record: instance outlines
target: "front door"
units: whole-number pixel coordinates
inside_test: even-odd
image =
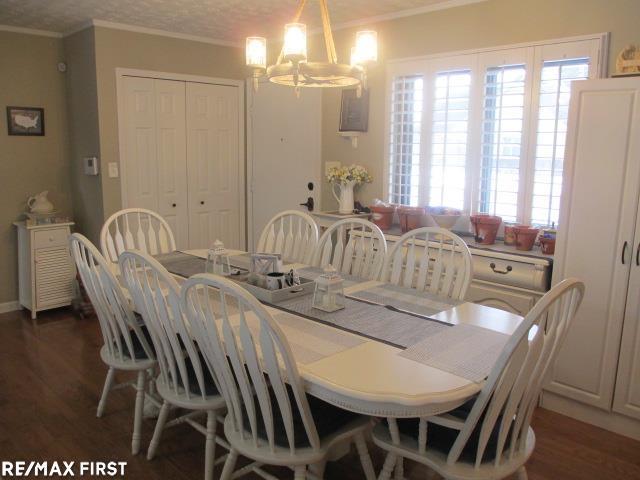
[[[309,211],[309,198],[313,199],[315,210],[319,208],[321,179],[321,89],[303,88],[298,99],[293,88],[262,81],[257,92],[252,91],[251,83],[247,84],[248,114],[248,162],[250,178],[249,189],[249,249],[253,251],[263,228],[276,213],[293,209]]]

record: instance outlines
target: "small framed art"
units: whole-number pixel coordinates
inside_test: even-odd
[[[8,134],[20,136],[45,136],[44,115],[44,109],[35,107],[25,107],[7,106],[7,116]]]

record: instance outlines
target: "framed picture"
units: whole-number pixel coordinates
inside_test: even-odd
[[[44,109],[35,107],[23,107],[7,106],[7,122],[9,135],[28,136],[44,136],[45,132],[44,119]]]
[[[339,132],[366,132],[368,128],[369,94],[368,90],[364,90],[359,98],[358,98],[356,89],[347,89],[342,91],[341,112],[340,119]]]

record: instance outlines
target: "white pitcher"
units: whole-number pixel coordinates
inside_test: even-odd
[[[54,205],[47,199],[48,191],[44,191],[29,198],[27,202],[27,206],[29,207],[31,213],[41,214],[45,214],[50,213],[54,211]]]
[[[353,213],[354,207],[354,187],[356,182],[352,180],[345,183],[332,183],[332,192],[339,204],[339,214],[349,214]],[[337,194],[334,187],[337,185],[339,189],[339,195]]]

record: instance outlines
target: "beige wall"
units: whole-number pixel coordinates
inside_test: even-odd
[[[479,3],[370,25],[378,31],[381,62],[370,74],[370,112],[368,133],[360,137],[357,150],[352,148],[349,141],[337,135],[340,100],[340,91],[325,91],[323,95],[323,136],[322,153],[323,161],[340,161],[344,164],[357,163],[368,167],[374,176],[374,183],[365,186],[356,196],[366,204],[383,195],[382,176],[384,162],[385,66],[386,60],[415,56],[596,33],[611,32],[610,65],[617,54],[626,44],[640,42],[640,0],[489,0]],[[349,61],[349,47],[353,44],[355,32],[363,27],[334,32],[340,60]],[[335,203],[328,189],[324,189],[322,207],[326,210],[335,208]]]
[[[25,203],[28,197],[43,190],[50,190],[50,198],[58,210],[67,215],[71,214],[71,201],[67,131],[67,112],[65,102],[65,76],[57,71],[56,64],[64,59],[62,39],[5,32],[0,33],[0,175],[0,304],[17,300],[17,259],[16,232],[11,223],[20,218],[26,207]],[[7,136],[6,106],[24,106],[43,107],[45,111],[45,137]]]
[[[83,157],[100,156],[99,130],[97,100],[96,70],[93,29],[86,29],[65,38],[64,42],[65,56],[68,65],[67,76],[67,103],[69,114],[69,128],[71,163],[70,171],[72,184],[74,217],[77,229],[95,242],[97,242],[102,224],[102,188],[100,176],[88,176],[83,173]]]
[[[95,27],[95,34],[98,98],[100,129],[101,163],[105,172],[107,163],[119,161],[116,89],[116,80],[115,71],[117,67],[224,78],[241,79],[245,77],[243,49],[214,45],[206,43],[112,29]],[[105,217],[121,208],[120,179],[101,175],[104,213]]]

